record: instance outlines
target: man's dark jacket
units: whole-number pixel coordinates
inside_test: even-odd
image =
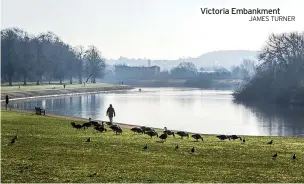
[[[115,111],[113,107],[109,107],[107,110],[107,114],[109,117],[113,117],[113,114],[115,117]]]

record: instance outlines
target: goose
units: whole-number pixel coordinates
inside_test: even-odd
[[[167,127],[164,127],[164,133],[166,133],[168,135],[173,135],[175,138],[175,133],[172,131],[167,129]]]
[[[225,135],[217,135],[219,136],[215,136],[221,140],[224,140],[229,138]]]
[[[74,123],[76,122],[71,122],[72,127],[77,129],[81,129],[82,127],[82,125],[78,124]]]
[[[90,119],[89,117],[89,123],[91,123],[91,125],[95,126],[99,126],[100,124],[96,121],[92,121],[91,117]],[[102,123],[103,125],[103,122]]]
[[[141,126],[140,128],[144,131],[145,131],[147,127],[145,126]]]
[[[87,176],[91,177],[98,175],[96,174],[98,173],[94,173]]]
[[[149,149],[148,148],[147,144],[146,144],[143,149],[145,150]]]
[[[104,121],[105,124],[106,122],[107,126],[112,126],[113,124],[113,123],[108,121]]]
[[[86,142],[90,142],[91,140],[91,138],[89,137]]]
[[[167,139],[168,135],[165,133],[163,134],[162,134],[158,137],[164,141]]]
[[[271,141],[266,144],[273,144],[273,140],[271,140]]]
[[[101,121],[101,126],[104,127],[104,122],[102,122]],[[97,126],[99,126],[100,124],[98,122]]]
[[[203,137],[199,134],[194,134],[193,133],[192,138],[196,139],[197,142],[199,138],[200,139],[203,141]]]
[[[150,127],[145,127],[147,128],[143,131],[154,131],[155,133],[155,130],[154,129]]]
[[[107,130],[108,129],[104,128],[105,127],[101,125],[99,126],[95,126],[94,129],[100,132],[106,132]]]
[[[89,128],[92,124],[92,122],[88,122],[86,123],[85,123],[81,126],[85,129],[86,128]]]
[[[139,135],[139,133],[143,134],[143,130],[139,127],[135,127],[130,130],[134,132],[134,133],[138,133]]]
[[[148,135],[152,138],[153,136],[157,136],[158,138],[158,133],[154,131],[148,131],[144,133]]]
[[[296,160],[296,155],[295,153],[292,157],[293,160]]]
[[[118,134],[122,134],[122,129],[117,125],[111,125],[110,127],[113,131],[114,132],[117,134],[120,133]]]
[[[189,134],[187,132],[183,131],[179,131],[175,133],[180,136],[181,138],[185,137],[188,137],[189,139]]]
[[[246,141],[244,137],[242,141],[244,144]]]
[[[195,152],[195,148],[193,147],[191,150],[192,154],[193,153]]]
[[[242,138],[240,136],[234,135],[230,135],[232,136],[228,136],[229,138],[234,140],[239,139],[242,141]]]
[[[94,126],[99,126],[101,124],[97,123],[99,122],[93,121],[90,123]],[[103,121],[102,124],[103,126]]]
[[[110,130],[111,128],[114,133],[119,127],[118,125],[117,125],[113,125],[109,126]]]
[[[14,138],[13,138],[10,143],[11,145],[15,143],[16,139]]]
[[[117,130],[116,129],[116,134],[122,134],[122,130],[119,126]]]
[[[275,153],[272,157],[273,157],[273,159],[277,158],[278,154],[279,153]]]
[[[153,128],[144,126],[139,127],[142,129],[144,133],[150,131],[155,131]]]

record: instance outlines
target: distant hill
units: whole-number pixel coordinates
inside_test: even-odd
[[[234,65],[238,65],[239,64],[245,59],[257,60],[258,51],[242,50],[222,50],[220,51],[215,51],[206,53],[196,58],[183,58],[176,60],[151,60],[151,65],[157,65],[161,67],[161,69],[171,69],[171,68],[176,66],[180,63],[185,61],[194,63],[198,68],[203,67],[209,68],[210,67],[220,66],[222,67],[229,68]],[[125,64],[133,66],[147,66],[148,64],[148,59],[133,59],[122,57],[118,58],[120,59],[114,60],[107,60],[107,64],[111,65],[120,64]]]

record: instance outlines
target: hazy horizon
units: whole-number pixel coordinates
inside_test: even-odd
[[[1,28],[19,27],[33,34],[49,31],[53,32],[66,42],[74,46],[81,45],[85,46],[94,45],[100,50],[105,58],[116,59],[120,57],[135,58],[147,58],[153,60],[171,60],[188,57],[195,58],[205,53],[222,50],[245,50],[256,51],[260,50],[271,33],[277,33],[304,30],[303,20],[304,14],[300,9],[304,6],[304,1],[295,1],[291,4],[286,1],[246,1],[234,0],[229,2],[221,0],[213,1],[209,0],[203,1],[196,0],[191,2],[170,0],[166,1],[146,1],[132,0],[124,1],[116,0],[112,1],[92,0],[67,0],[63,1],[53,0],[29,0],[25,1],[17,0],[1,0]],[[296,22],[252,22],[248,21],[251,15],[202,15],[200,8],[215,8],[281,8],[281,16],[296,16]]]
[[[226,49],[228,50],[217,50],[205,52],[200,54],[196,56],[187,56],[178,58],[166,59],[153,59],[156,61],[170,61],[186,59],[191,58],[197,58],[205,54],[213,53],[215,52],[236,51],[246,51],[255,52],[259,52],[259,50],[250,50],[238,49],[232,50]],[[119,60],[120,58],[120,57],[130,59],[135,60],[139,59],[146,60],[154,60],[146,57],[136,58],[121,56],[117,58],[113,59],[114,58],[108,58],[108,60]]]

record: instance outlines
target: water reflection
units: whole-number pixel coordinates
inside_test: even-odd
[[[48,99],[24,101],[20,101],[9,105],[15,108],[33,110],[36,105],[45,108],[47,113],[51,113],[82,117],[103,120],[107,120],[106,113],[109,104],[113,104],[117,115],[113,120],[118,122],[150,126],[163,128],[165,126],[171,129],[182,130],[201,133],[216,134],[277,135],[294,135],[304,132],[304,117],[303,108],[296,108],[292,109],[286,108],[281,108],[273,106],[235,104],[232,99],[231,91],[219,91],[192,89],[164,88],[143,88],[141,93],[137,89],[125,92],[106,93],[63,97],[59,97]]]
[[[299,133],[304,133],[304,108],[302,107],[284,107],[276,105],[266,104],[243,104],[245,108],[249,109],[257,118],[261,128],[263,128],[267,135],[280,135],[285,136],[296,135]]]

